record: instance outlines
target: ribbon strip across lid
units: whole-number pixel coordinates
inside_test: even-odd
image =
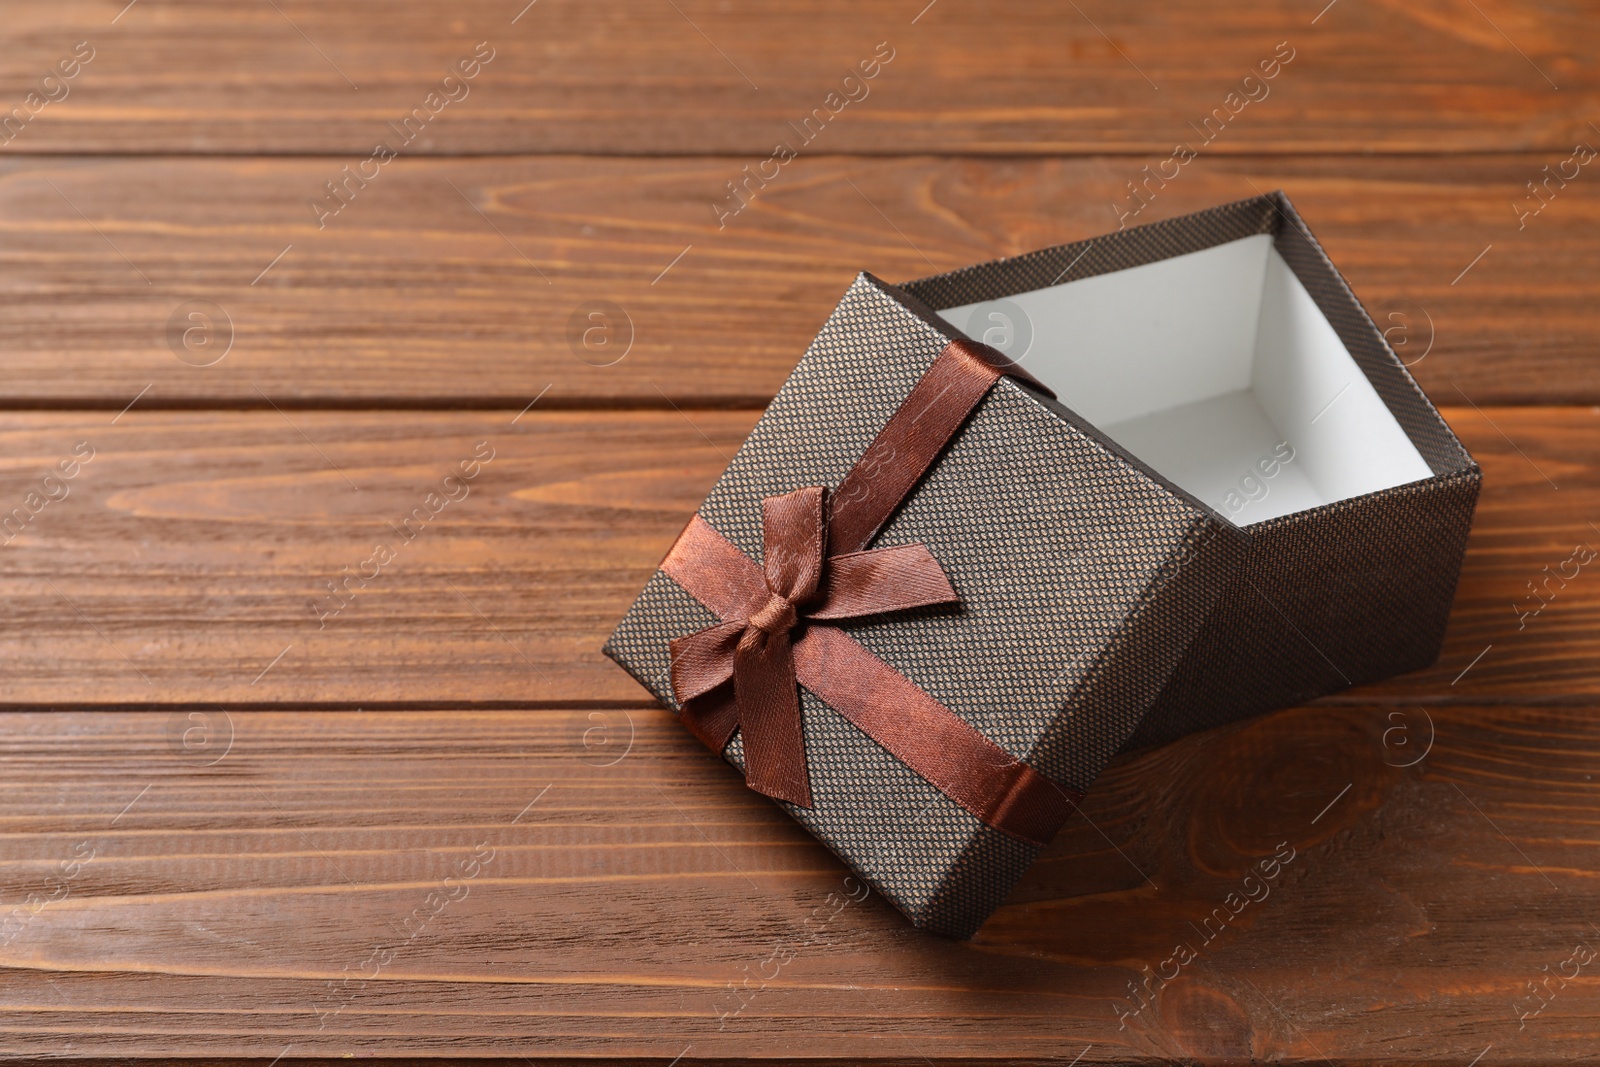
[[[948,344],[831,496],[818,486],[763,500],[763,565],[757,564],[696,515],[660,567],[723,621],[671,642],[671,679],[684,723],[712,752],[721,753],[736,730],[742,734],[747,785],[771,797],[810,808],[811,794],[796,684],[804,685],[901,761],[987,825],[1029,842],[1047,844],[1079,800],[1000,748],[950,710],[831,623],[959,601],[941,567],[924,544],[865,549],[1000,376],[1011,375],[1049,392],[993,348],[963,339]]]

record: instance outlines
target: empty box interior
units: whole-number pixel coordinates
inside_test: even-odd
[[[1261,234],[1143,265],[939,312],[940,316],[976,339],[994,342],[1056,392],[1064,404],[1165,477],[1241,526],[1431,477],[1431,470],[1267,235]]]

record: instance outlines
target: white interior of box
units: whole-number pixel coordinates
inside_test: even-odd
[[[986,323],[997,324],[989,343],[1029,340],[1019,360],[1068,406],[1157,471],[1241,526],[1429,477],[1431,471],[1267,235],[1257,235],[1185,255],[992,301],[946,309],[941,316],[976,339],[985,340]],[[1027,322],[1012,322],[1020,308]]]

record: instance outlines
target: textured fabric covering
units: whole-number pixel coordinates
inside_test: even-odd
[[[1082,791],[1128,737],[1243,557],[1247,537],[1134,462],[1056,403],[1008,379],[997,383],[872,545],[926,544],[949,576],[962,604],[845,626],[850,635],[1000,747],[1067,790]],[[856,281],[700,509],[699,516],[753,560],[762,558],[761,500],[809,485],[837,485],[955,333],[915,301],[865,275]],[[920,926],[967,937],[1001,901],[1039,850],[989,828],[900,763],[807,690],[800,692],[814,806],[785,808]],[[612,636],[606,651],[672,708],[668,642],[716,622],[715,615],[659,571]],[[736,735],[724,756],[742,768],[742,740]]]
[[[936,308],[959,306],[1134,266],[1266,232],[1434,474],[1432,478],[1247,526],[1252,545],[1239,575],[1128,742],[1128,749],[1160,744],[1192,732],[1305,701],[1345,687],[1424,667],[1438,658],[1482,476],[1477,466],[1420,390],[1283,193],[1274,193],[1167,221],[908,283],[904,288]]]

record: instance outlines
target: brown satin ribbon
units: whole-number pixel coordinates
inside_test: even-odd
[[[865,549],[999,377],[1007,373],[1049,392],[1000,353],[984,345],[960,339],[948,345],[831,496],[816,486],[763,500],[763,566],[759,566],[696,515],[660,567],[723,621],[671,643],[673,685],[686,726],[718,755],[738,729],[743,738],[747,785],[775,798],[809,808],[811,797],[796,683],[804,685],[901,761],[986,824],[1031,843],[1048,843],[1078,799],[1007,753],[832,623],[959,601],[938,563],[923,544]]]

